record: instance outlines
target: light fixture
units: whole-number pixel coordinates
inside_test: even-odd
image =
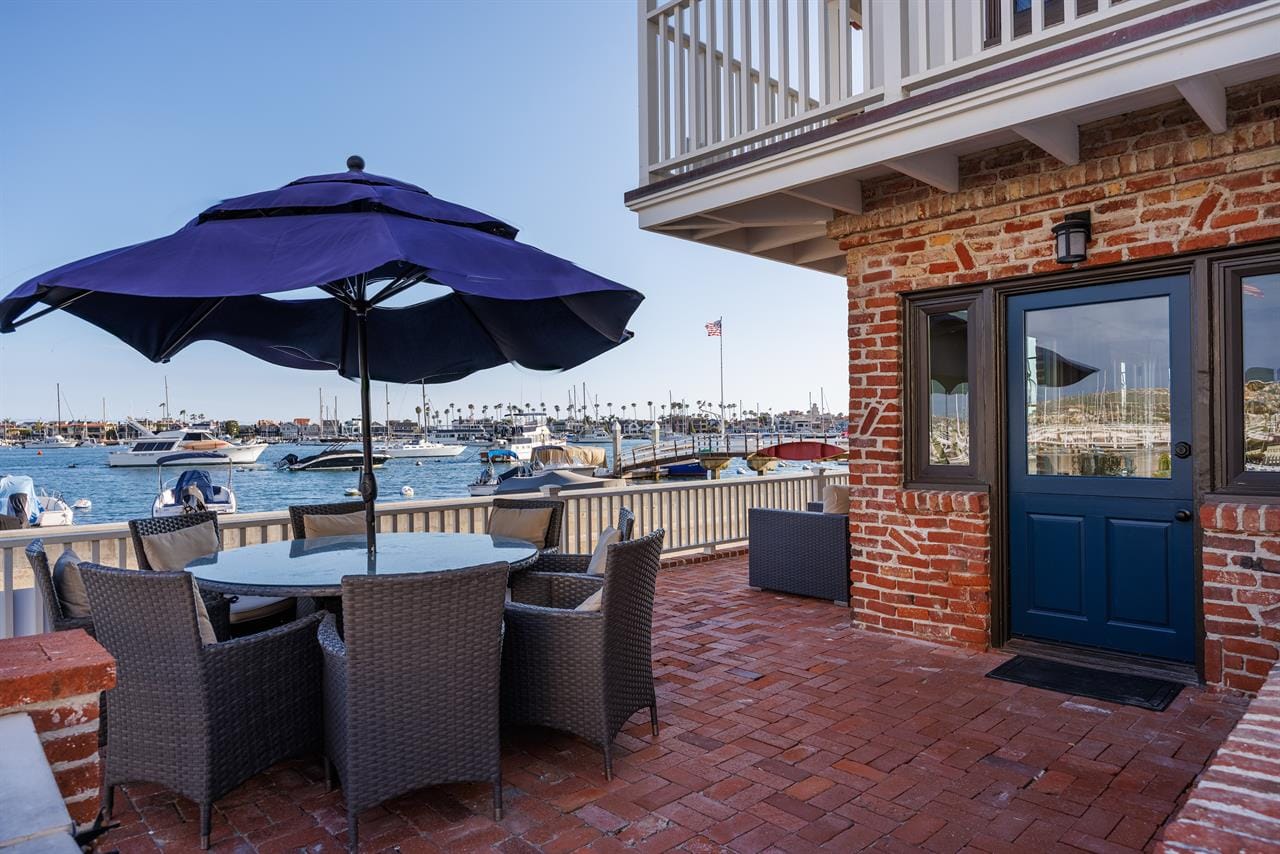
[[[1057,262],[1061,264],[1072,264],[1084,261],[1087,256],[1087,245],[1091,237],[1091,216],[1088,210],[1066,213],[1062,222],[1056,224],[1051,228],[1055,238],[1056,256]]]

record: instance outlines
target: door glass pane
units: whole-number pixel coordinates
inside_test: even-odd
[[[1034,475],[1170,478],[1170,362],[1168,298],[1159,297],[1028,311],[1025,318],[1027,472]]]
[[[953,312],[929,315],[928,351],[930,387],[929,463],[937,465],[969,465],[969,396],[968,319],[966,309]]]
[[[1244,393],[1245,469],[1251,471],[1280,471],[1280,273],[1243,277],[1241,287],[1241,308],[1243,345]]]

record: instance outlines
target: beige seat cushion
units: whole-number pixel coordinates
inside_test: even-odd
[[[365,515],[363,510],[350,513],[321,515],[306,515],[303,519],[304,532],[307,538],[355,535],[365,533]]]
[[[610,546],[619,542],[621,537],[621,532],[613,527],[608,527],[601,533],[588,565],[586,572],[593,575],[603,576],[607,570],[608,550]]]
[[[80,575],[79,566],[80,560],[74,551],[67,547],[57,560],[52,571],[54,587],[64,615],[70,618],[83,618],[92,616],[86,588]]]
[[[149,535],[142,538],[146,558],[154,571],[173,571],[184,570],[193,560],[216,553],[220,547],[217,530],[212,520],[169,533]]]
[[[844,485],[827,485],[824,489],[822,498],[823,508],[822,512],[828,514],[848,515],[850,512],[851,496],[851,487]]]
[[[576,611],[586,611],[597,612],[601,610],[602,606],[603,587],[595,592],[574,609]]]
[[[196,578],[191,576],[199,636],[203,645],[217,644],[218,640],[199,589]]]
[[[552,508],[501,508],[494,508],[489,518],[488,533],[492,536],[526,541],[540,549],[546,546],[547,529],[552,515]]]
[[[291,598],[252,596],[245,596],[241,595],[230,606],[230,624],[236,624],[254,621],[279,614],[292,609],[295,601]]]

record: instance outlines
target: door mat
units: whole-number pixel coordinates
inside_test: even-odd
[[[1101,670],[1029,656],[1017,655],[986,674],[988,677],[1058,692],[1156,711],[1164,711],[1184,686],[1180,683],[1149,677]]]

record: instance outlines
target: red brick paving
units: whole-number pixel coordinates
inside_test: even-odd
[[[662,733],[655,742],[642,713],[619,737],[614,781],[605,782],[599,753],[575,739],[535,729],[508,733],[504,755],[506,817],[493,823],[487,785],[458,785],[422,790],[368,811],[361,816],[361,850],[550,852],[619,850],[713,852],[893,851],[1118,851],[1148,848],[1196,775],[1242,713],[1243,701],[1186,688],[1165,713],[1153,713],[982,678],[1004,655],[967,652],[850,628],[848,610],[825,602],[748,590],[743,557],[665,570],[660,577],[655,625],[655,655]],[[340,790],[325,793],[320,762],[313,758],[279,764],[215,804],[213,849],[228,852],[340,851],[345,843],[345,814]],[[132,785],[117,800],[118,827],[100,839],[98,849],[123,853],[194,848],[198,813],[192,804],[155,785]]]

